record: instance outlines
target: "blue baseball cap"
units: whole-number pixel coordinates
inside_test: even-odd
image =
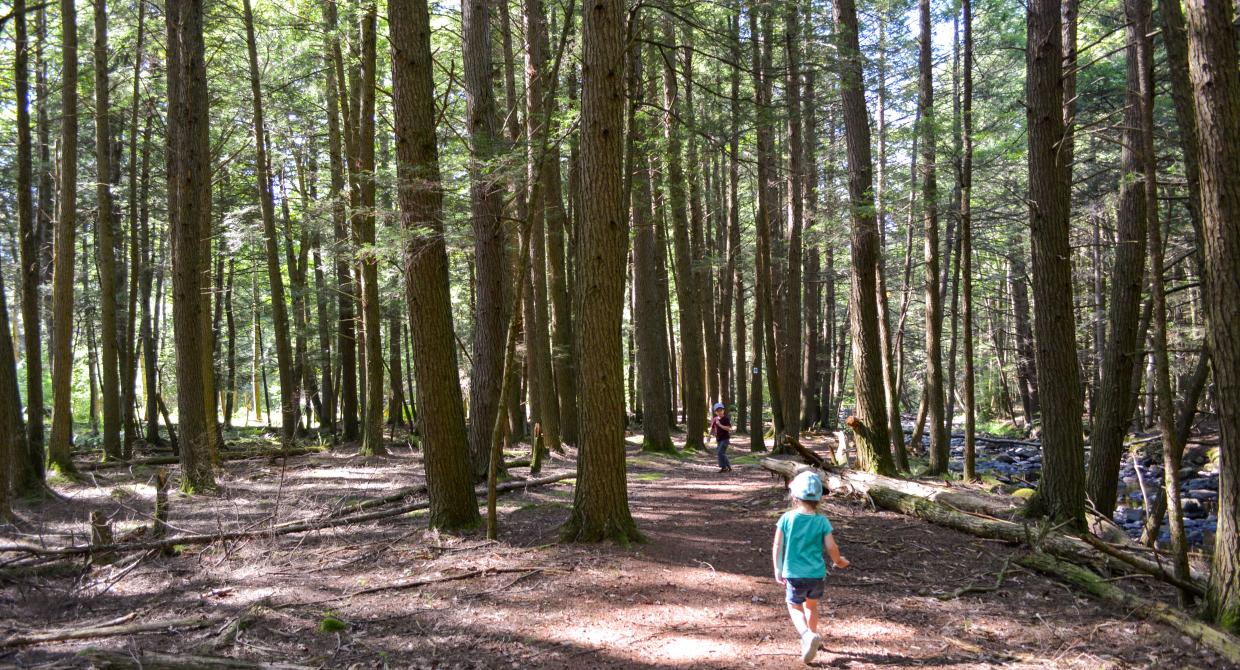
[[[725,407],[723,403],[715,403],[712,408],[712,412],[713,411],[721,409],[725,409]]]
[[[789,487],[792,496],[799,499],[809,501],[816,501],[821,500],[823,492],[823,486],[821,478],[817,473],[810,471],[803,471],[797,475],[792,481]]]

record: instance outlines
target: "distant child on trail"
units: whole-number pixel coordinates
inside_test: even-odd
[[[710,434],[716,438],[718,463],[720,468],[720,472],[731,472],[732,468],[726,454],[727,449],[730,443],[730,437],[733,427],[725,407],[722,403],[716,403],[713,407],[713,416],[710,426]]]
[[[793,508],[781,516],[777,524],[772,549],[773,566],[776,581],[786,586],[786,597],[788,612],[801,640],[801,654],[803,662],[810,663],[817,653],[822,637],[817,633],[818,615],[818,600],[823,596],[826,573],[824,554],[829,555],[834,566],[839,569],[847,568],[851,564],[842,555],[832,535],[832,524],[817,509],[823,494],[823,484],[818,474],[809,471],[798,474],[788,486],[793,499]]]

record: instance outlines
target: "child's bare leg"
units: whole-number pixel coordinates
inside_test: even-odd
[[[818,600],[807,599],[802,607],[805,614],[806,625],[810,632],[817,633],[819,615],[818,608]]]
[[[807,630],[811,630],[807,623],[805,607],[812,601],[808,601],[804,604],[787,603],[788,611],[793,624],[796,628],[799,635],[803,636]]]

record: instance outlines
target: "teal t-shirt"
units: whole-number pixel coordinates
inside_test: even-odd
[[[832,532],[832,525],[823,514],[808,514],[795,510],[790,510],[781,516],[777,525],[783,536],[783,553],[782,576],[786,578],[824,578],[826,574],[826,563],[824,557],[824,538]]]

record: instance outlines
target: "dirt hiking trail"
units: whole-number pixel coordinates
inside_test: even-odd
[[[213,616],[210,626],[0,649],[0,666],[89,667],[77,652],[89,646],[132,653],[145,650],[338,668],[804,668],[769,561],[774,521],[788,507],[782,483],[765,472],[747,452],[733,448],[734,473],[718,473],[712,451],[675,457],[643,454],[630,444],[629,494],[633,513],[648,541],[634,546],[555,544],[572,501],[571,481],[501,497],[501,542],[489,543],[481,530],[457,537],[428,531],[417,513],[364,525],[273,538],[184,548],[177,556],[128,557],[84,575],[0,580],[0,628],[7,634],[108,622],[124,616],[142,622]],[[830,497],[822,507],[852,568],[831,573],[821,606],[823,646],[814,668],[1222,668],[1222,661],[1170,629],[1104,607],[1067,587],[1009,564],[1013,548],[872,508],[859,498]],[[363,480],[366,470],[380,469],[396,489],[394,473],[413,465],[413,455],[370,460],[334,451],[291,462],[280,489],[289,515],[315,513],[332,486]],[[252,467],[224,478],[223,500],[240,509],[237,490],[255,481]],[[571,470],[570,460],[552,458],[547,471]],[[951,596],[966,586],[983,587],[983,592]],[[175,510],[206,502],[177,500]],[[366,489],[367,498],[385,490]]]

